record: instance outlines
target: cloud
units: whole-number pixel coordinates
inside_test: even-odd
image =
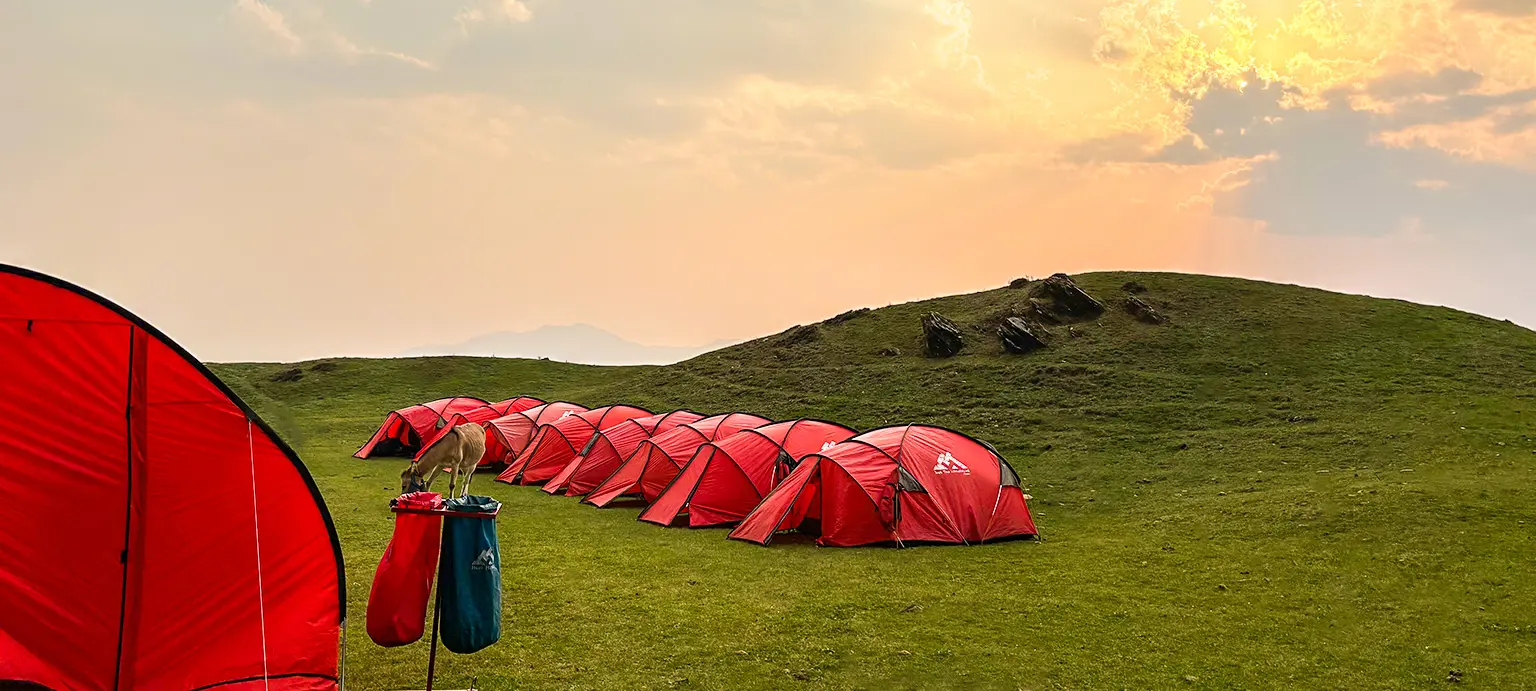
[[[1521,112],[1511,113],[1499,119],[1494,128],[1494,132],[1498,134],[1521,134],[1536,128],[1536,109],[1528,109]]]
[[[434,69],[433,65],[426,60],[398,51],[362,46],[326,22],[324,17],[316,8],[308,7],[300,22],[295,23],[285,14],[262,0],[236,0],[233,11],[241,21],[258,29],[267,39],[276,41],[282,47],[282,53],[291,58],[304,56],[323,59],[338,58],[351,65],[361,61],[378,58],[422,69]]]
[[[512,24],[528,22],[533,19],[533,14],[529,7],[519,0],[491,0],[478,6],[462,9],[454,18],[462,33],[468,35],[473,25],[503,23]]]
[[[1130,132],[1070,143],[1063,147],[1058,154],[1064,161],[1087,164],[1138,161],[1146,160],[1150,149],[1154,142],[1150,135],[1138,132]]]
[[[908,74],[934,59],[929,46],[950,32],[917,8],[883,0],[823,0],[810,4],[752,1],[723,3],[716,0],[659,0],[641,3],[624,0],[588,0],[541,5],[537,20],[509,26],[494,34],[475,33],[452,46],[442,60],[446,77],[467,88],[508,95],[531,103],[559,103],[579,92],[604,92],[633,109],[649,107],[658,99],[676,100],[728,92],[740,78],[755,76],[810,85],[863,89],[885,76]]]
[[[948,110],[905,101],[901,90],[873,94],[828,87],[811,87],[758,77],[742,80],[732,92],[708,105],[706,122],[698,136],[690,138],[686,148],[692,156],[717,159],[709,165],[740,172],[767,172],[774,177],[805,180],[857,163],[898,171],[925,170],[998,151],[1008,145],[1004,129]]]
[[[1438,96],[1458,94],[1474,89],[1483,82],[1483,74],[1457,67],[1448,67],[1434,73],[1404,72],[1388,75],[1374,81],[1366,90],[1370,95],[1380,98],[1390,100],[1421,96]]]
[[[1536,0],[1463,0],[1459,6],[1472,11],[1512,17],[1526,16],[1536,14]]]
[[[1522,106],[1536,101],[1536,87],[1498,93],[1474,94],[1460,94],[1447,98],[1409,104],[1402,107],[1400,111],[1387,119],[1389,126],[1402,127],[1423,124],[1437,124],[1463,122],[1483,117],[1507,108]]]
[[[1536,127],[1531,127],[1531,113],[1501,109],[1491,114],[1466,122],[1422,124],[1381,133],[1379,139],[1384,145],[1401,148],[1428,148],[1449,153],[1459,159],[1498,164],[1527,170],[1536,169]]]
[[[304,41],[292,30],[283,14],[260,0],[235,0],[235,10],[239,16],[251,23],[280,44],[287,53],[296,54],[302,50]]]
[[[1435,108],[1395,114],[1357,111],[1342,97],[1317,110],[1283,107],[1286,86],[1265,83],[1244,89],[1215,89],[1191,103],[1190,133],[1205,147],[1196,153],[1181,143],[1166,148],[1153,159],[1175,162],[1268,156],[1253,165],[1246,184],[1215,196],[1215,213],[1262,221],[1272,232],[1297,235],[1378,236],[1397,232],[1411,221],[1430,234],[1528,233],[1536,229],[1536,198],[1520,190],[1536,189],[1536,173],[1505,165],[1473,160],[1440,149],[1402,146],[1383,140],[1382,134],[1403,123],[1422,122],[1452,123],[1489,113],[1495,107],[1535,99],[1536,94],[1519,91],[1500,94],[1452,96]]]
[[[975,122],[970,122],[946,113],[924,112],[892,103],[872,105],[836,120],[834,126],[849,133],[855,143],[847,152],[883,167],[900,170],[922,170],[996,150],[1004,144],[999,133]]]
[[[425,60],[400,52],[359,46],[349,38],[339,32],[329,31],[324,35],[325,43],[337,56],[354,63],[360,60],[374,58],[382,58],[425,70],[435,70],[436,66]]]
[[[1215,86],[1234,87],[1249,74],[1296,88],[1291,105],[1302,102],[1321,108],[1332,90],[1359,93],[1361,99],[1396,101],[1410,96],[1427,100],[1478,91],[1507,91],[1536,85],[1536,41],[1531,40],[1536,24],[1468,10],[1456,0],[1364,0],[1357,2],[1298,0],[1264,3],[1216,1],[1191,3],[1184,0],[1110,0],[1100,12],[1097,63],[1117,76],[1116,87],[1123,96],[1122,114],[1159,131],[1159,139],[1169,138],[1184,122],[1186,101]],[[1511,12],[1536,7],[1536,0],[1467,0]]]
[[[254,102],[286,110],[359,99],[407,101],[438,94],[484,97],[522,107],[540,117],[582,123],[614,151],[643,150],[629,145],[635,139],[658,140],[653,149],[713,157],[756,155],[769,167],[806,175],[818,163],[836,168],[850,161],[903,171],[939,166],[1029,140],[1006,140],[1004,100],[1044,83],[1044,77],[1008,80],[994,88],[976,43],[978,15],[962,0],[819,0],[811,4],[756,0],[728,4],[710,0],[563,0],[538,3],[510,0],[467,0],[447,6],[424,0],[364,3],[328,0],[229,0],[222,6],[193,18],[169,12],[174,0],[145,0],[156,6],[158,18],[140,17],[128,8],[104,7],[97,21],[113,30],[90,36],[58,20],[19,37],[15,50],[43,52],[60,68],[98,80],[116,92],[147,94],[182,107],[208,108],[231,102]],[[750,84],[774,83],[809,93],[838,94],[844,104],[765,102]],[[231,39],[231,29],[257,35],[266,51]],[[812,131],[793,132],[796,121]]]
[[[789,162],[788,169],[802,169],[821,155],[855,157],[879,166],[907,169],[939,164],[980,151],[994,133],[977,131],[972,113],[991,109],[996,99],[971,41],[972,16],[967,5],[957,0],[935,0],[924,5],[886,0],[821,0],[815,3],[749,2],[723,3],[712,0],[658,0],[649,4],[618,0],[589,0],[585,2],[540,4],[534,21],[503,26],[497,32],[473,32],[455,44],[440,62],[443,82],[457,89],[500,95],[535,109],[590,123],[619,136],[668,139],[705,136],[716,147],[740,146]],[[819,103],[783,103],[796,90]],[[791,132],[796,123],[810,130]],[[826,108],[828,99],[844,103]]]
[[[1385,236],[1410,225],[1427,234],[1530,234],[1536,230],[1536,197],[1521,190],[1536,189],[1536,131],[1523,135],[1536,124],[1536,88],[1467,94],[1483,82],[1476,72],[1448,69],[1433,73],[1400,74],[1378,79],[1360,91],[1334,90],[1320,108],[1295,106],[1296,87],[1249,76],[1245,87],[1213,87],[1198,96],[1181,96],[1188,112],[1184,135],[1148,153],[1151,136],[1136,133],[1116,135],[1063,147],[1060,158],[1075,164],[1135,161],[1191,166],[1220,161],[1246,161],[1242,174],[1185,203],[1208,202],[1215,214],[1263,222],[1270,232],[1287,235]],[[1357,110],[1351,97],[1361,94],[1393,99],[1393,107],[1382,110]]]

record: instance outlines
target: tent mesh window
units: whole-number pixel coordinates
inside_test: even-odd
[[[1005,487],[1021,487],[1021,482],[1019,477],[1015,471],[1007,461],[998,456],[1000,468],[1000,486]]]

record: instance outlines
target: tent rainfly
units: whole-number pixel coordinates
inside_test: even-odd
[[[954,431],[928,426],[910,425],[877,429],[807,457],[728,535],[732,538],[767,545],[777,532],[799,528],[820,533],[816,543],[825,546],[851,546],[895,542],[898,546],[908,542],[971,544],[1008,538],[1038,536],[1016,473],[989,445]]]
[[[0,594],[0,688],[328,691],[338,688],[339,634],[345,611],[345,581],[339,542],[328,511],[308,471],[292,450],[203,364],[142,319],[85,289],[29,270],[0,265],[0,438]],[[46,422],[37,411],[62,411],[66,415]]]
[[[512,463],[528,445],[539,426],[587,411],[586,407],[568,402],[558,401],[545,404],[488,421],[485,425],[487,430],[486,452],[480,466]]]
[[[640,443],[633,454],[582,501],[600,507],[605,507],[619,497],[634,494],[641,494],[647,502],[653,501],[676,475],[681,467],[702,444],[729,437],[741,431],[770,424],[769,420],[747,413],[729,413],[714,416],[681,426]]]
[[[385,456],[413,457],[423,446],[423,442],[434,438],[447,424],[450,416],[488,405],[486,401],[471,397],[455,397],[441,399],[397,410],[388,414],[383,424],[364,446],[355,453],[354,457],[364,459]]]
[[[816,420],[802,419],[776,423],[742,432],[701,446],[655,501],[640,514],[638,519],[664,526],[672,524],[679,514],[686,511],[689,527],[715,526],[740,522],[770,490],[786,477],[806,455],[825,451],[857,433],[838,424]]]
[[[526,397],[520,397],[496,403],[478,406],[448,416],[446,422],[414,456],[414,460],[419,460],[427,451],[454,428],[464,424],[479,424],[483,426],[491,420],[516,412],[521,412],[543,404],[539,399]],[[483,456],[479,465],[485,465],[489,462]]]
[[[581,496],[594,489],[616,469],[633,452],[640,442],[675,428],[705,418],[700,414],[687,410],[678,410],[666,414],[628,420],[601,431],[590,441],[585,449],[541,489],[547,493],[554,494],[562,492],[568,496]]]
[[[484,422],[497,417],[503,417],[512,413],[525,411],[544,404],[544,401],[537,398],[525,396],[520,396],[491,404],[489,405],[497,414],[484,420],[471,420],[475,422]]]
[[[627,420],[653,415],[650,411],[627,405],[613,405],[594,409],[540,426],[527,448],[511,465],[498,476],[497,480],[514,484],[530,485],[544,482],[552,478],[583,450],[599,431]]]

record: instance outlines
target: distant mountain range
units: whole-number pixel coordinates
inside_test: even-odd
[[[424,346],[401,353],[402,357],[455,355],[537,359],[542,358],[565,362],[598,365],[618,365],[673,364],[736,342],[722,340],[700,346],[687,347],[651,346],[635,343],[605,330],[586,324],[541,326],[530,331],[507,331],[484,334],[453,344]]]

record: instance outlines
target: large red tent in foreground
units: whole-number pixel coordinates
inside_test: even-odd
[[[767,545],[777,532],[802,527],[809,520],[819,523],[818,545],[851,546],[889,542],[971,543],[1038,535],[1015,472],[992,448],[965,435],[937,427],[910,425],[877,429],[808,457],[731,532],[729,537]]]
[[[0,265],[0,439],[0,621],[0,688],[18,684],[57,689],[202,689],[310,691],[337,689],[339,633],[346,599],[341,553],[331,518],[307,470],[294,453],[236,396],[193,357],[141,319],[82,288],[26,270]],[[67,411],[67,420],[38,418],[38,411]]]
[[[486,452],[481,462],[481,466],[501,463],[511,463],[528,446],[539,426],[587,411],[586,407],[568,402],[556,401],[487,421],[485,425],[487,431]]]
[[[680,425],[702,420],[705,416],[689,410],[679,410],[664,414],[628,420],[600,431],[584,450],[542,488],[547,493],[554,494],[562,491],[569,496],[581,496],[594,489],[627,459],[642,441],[671,430]]]
[[[393,411],[387,415],[385,421],[367,443],[355,453],[354,457],[362,459],[384,456],[413,457],[423,446],[425,441],[433,439],[447,424],[452,415],[487,406],[487,401],[471,397],[454,397],[441,399]]]
[[[599,431],[627,420],[653,415],[650,411],[627,405],[614,405],[594,409],[541,426],[528,447],[496,480],[504,482],[527,485],[542,483],[554,477],[591,442]]]
[[[792,471],[801,458],[827,449],[854,436],[855,431],[837,424],[816,420],[803,419],[782,422],[747,430],[701,446],[652,504],[640,514],[639,519],[665,526],[670,524],[686,509],[689,527],[703,527],[737,522],[743,519],[767,493]]]
[[[731,436],[737,432],[769,424],[770,420],[746,413],[729,413],[710,417],[680,426],[670,431],[641,442],[634,453],[611,475],[582,501],[600,507],[605,507],[619,497],[632,494],[640,494],[649,502],[656,498],[698,448],[706,443]]]

